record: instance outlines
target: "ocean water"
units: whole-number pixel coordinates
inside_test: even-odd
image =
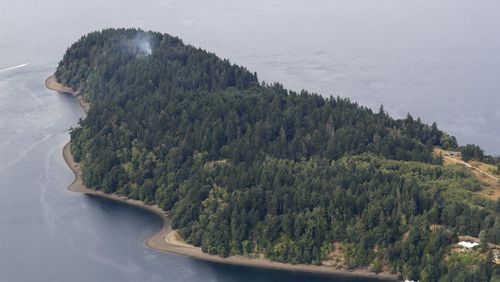
[[[409,112],[427,122],[436,121],[441,128],[456,136],[460,144],[477,143],[491,154],[500,154],[500,61],[498,50],[500,46],[500,2],[493,0],[376,0],[332,0],[328,1],[286,0],[251,1],[233,0],[143,0],[76,1],[72,0],[22,0],[0,2],[0,281],[328,281],[363,281],[338,277],[283,272],[215,264],[152,251],[143,246],[143,239],[161,226],[159,220],[146,212],[119,204],[65,191],[73,176],[62,159],[61,148],[69,140],[68,131],[84,115],[73,98],[46,90],[43,82],[55,69],[66,48],[85,33],[107,27],[135,27],[169,33],[180,37],[187,43],[206,49],[258,73],[259,78],[267,82],[278,81],[293,90],[305,89],[325,95],[344,96],[376,110],[381,105],[394,116],[403,117]]]

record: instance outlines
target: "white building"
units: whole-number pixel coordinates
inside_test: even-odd
[[[466,249],[470,250],[479,245],[480,244],[476,242],[462,241],[458,243],[459,246]]]

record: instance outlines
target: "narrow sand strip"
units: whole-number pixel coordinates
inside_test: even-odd
[[[78,91],[76,91],[70,87],[64,86],[57,82],[55,75],[52,75],[45,80],[45,84],[48,89],[61,93],[70,94],[74,96],[77,100],[84,111],[87,114],[90,109],[90,105],[81,95],[80,96]]]
[[[93,195],[124,203],[147,210],[158,216],[163,222],[163,228],[151,236],[145,241],[145,245],[150,248],[158,251],[187,256],[197,259],[214,262],[229,264],[281,270],[306,272],[370,278],[377,278],[382,280],[399,281],[397,274],[383,273],[376,274],[364,269],[349,270],[337,269],[332,267],[301,264],[291,264],[276,262],[266,259],[254,258],[250,258],[242,256],[232,256],[225,258],[205,253],[199,248],[185,243],[177,239],[178,235],[176,231],[171,229],[171,222],[167,212],[155,205],[148,205],[141,201],[129,199],[123,196],[115,194],[107,194],[101,191],[90,189],[83,184],[80,167],[71,154],[70,143],[64,145],[63,154],[64,159],[69,167],[75,173],[75,178],[68,188],[69,191]],[[47,88],[58,92],[67,93],[77,96],[77,92],[70,88],[60,85],[53,75],[46,80]]]

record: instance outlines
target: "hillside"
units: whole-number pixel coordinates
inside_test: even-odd
[[[475,193],[484,188],[469,171],[460,167],[442,165],[442,159],[433,154],[433,147],[458,150],[456,140],[433,124],[429,126],[409,115],[404,119],[393,119],[381,108],[377,113],[339,96],[327,98],[305,91],[298,93],[284,89],[279,83],[269,85],[259,82],[257,75],[201,49],[186,45],[179,39],[168,35],[132,29],[108,29],[86,35],[68,49],[56,71],[58,82],[77,90],[91,105],[88,115],[71,133],[71,147],[75,160],[81,163],[84,185],[157,205],[171,212],[173,225],[188,243],[201,247],[203,251],[223,256],[233,255],[262,256],[281,262],[321,264],[334,263],[346,268],[367,267],[372,270],[398,272],[405,278],[424,281],[476,277],[476,281],[487,281],[492,273],[491,264],[481,256],[474,261],[475,267],[460,267],[461,260],[447,260],[452,246],[458,239],[458,234],[476,236],[483,230],[488,241],[496,243],[500,242],[500,205]]]

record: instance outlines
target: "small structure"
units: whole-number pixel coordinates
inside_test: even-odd
[[[479,245],[479,243],[475,242],[464,241],[460,241],[458,244],[458,246],[462,247],[464,249],[471,250],[475,247]]]
[[[446,153],[445,151],[445,156],[447,156],[455,158],[461,158],[461,152],[455,151],[447,151]]]

